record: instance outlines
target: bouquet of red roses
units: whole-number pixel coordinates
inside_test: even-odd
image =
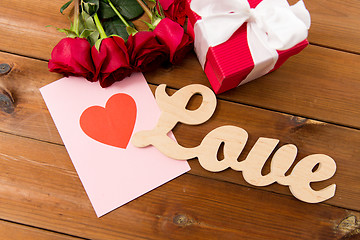
[[[167,60],[174,65],[182,60],[187,52],[193,48],[193,38],[186,32],[185,5],[185,0],[151,0],[153,7],[149,8],[147,4],[141,0],[74,0],[74,20],[70,29],[57,29],[66,33],[67,37],[61,40],[53,49],[48,66],[50,71],[61,73],[67,76],[81,76],[92,82],[99,81],[102,87],[107,87],[137,71],[144,72],[155,69]],[[151,23],[146,23],[148,31],[137,31],[131,21],[141,16],[144,12],[149,16]],[[60,9],[61,14],[73,1],[72,0]]]

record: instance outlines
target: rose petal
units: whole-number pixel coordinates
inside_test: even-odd
[[[182,61],[188,52],[190,52],[193,48],[193,40],[190,35],[189,35],[185,33],[176,53],[175,53],[171,63],[176,64],[177,64]]]
[[[168,10],[168,9],[170,6],[171,5],[174,3],[174,0],[159,0],[160,5],[161,5],[164,10]]]
[[[165,45],[160,44],[157,40],[153,32],[142,31],[137,33],[134,36],[130,35],[126,44],[128,49],[130,60],[133,68],[137,71],[146,72],[154,69],[161,65],[163,61],[167,59],[168,54]]]
[[[91,50],[92,57],[96,68],[96,76],[99,80],[101,87],[107,87],[111,85],[115,82],[123,79],[131,74],[132,70],[130,66],[128,53],[127,52],[127,48],[123,39],[119,37],[113,36],[102,40],[99,51],[93,46]]]
[[[162,6],[164,10],[165,17],[167,17],[183,26],[185,22],[186,15],[185,10],[186,3],[185,0],[163,0],[159,1]]]
[[[164,44],[169,48],[170,56],[170,60],[172,60],[174,55],[180,44],[184,35],[184,31],[182,27],[177,23],[173,21],[168,18],[165,18],[161,20],[161,21],[157,26],[154,31],[155,34],[159,41]]]
[[[51,58],[48,65],[50,71],[64,74],[66,76],[74,75],[75,76],[81,76],[85,77],[89,80],[92,80],[95,73],[94,65],[90,56],[90,46],[89,42],[85,39],[79,38],[64,38],[55,46],[51,54]]]

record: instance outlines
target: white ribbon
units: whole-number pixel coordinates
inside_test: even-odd
[[[310,15],[301,0],[291,7],[286,0],[264,0],[258,4],[256,8],[251,8],[247,0],[192,0],[190,6],[192,10],[202,17],[194,24],[195,39],[195,50],[198,56],[199,61],[204,69],[208,48],[218,45],[227,41],[240,26],[247,22],[247,35],[249,48],[254,62],[254,68],[247,77],[240,83],[242,84],[266,74],[274,68],[278,58],[278,54],[276,50],[284,50],[289,49],[307,38],[308,30],[310,26]]]

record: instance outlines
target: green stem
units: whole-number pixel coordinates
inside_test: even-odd
[[[113,10],[125,25],[126,27],[130,27],[130,26],[127,22],[123,17],[112,3],[110,0],[107,0],[107,1]]]
[[[78,37],[79,35],[79,13],[80,15],[79,6],[79,0],[75,0],[74,3],[74,29],[77,35]]]
[[[99,32],[101,39],[106,38],[107,38],[107,36],[102,26],[98,16],[97,13],[95,13],[94,18],[95,24]]]
[[[148,15],[151,20],[153,19],[153,17],[152,13],[149,9],[144,3],[142,0],[136,0],[142,8],[147,15]]]

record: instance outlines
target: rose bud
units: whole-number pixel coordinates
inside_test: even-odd
[[[131,64],[136,71],[145,72],[156,69],[158,67],[168,58],[168,54],[166,46],[159,43],[156,38],[154,33],[149,31],[140,31],[134,35],[130,35],[127,41],[127,46]]]
[[[159,42],[167,46],[170,54],[169,58],[171,63],[175,64],[180,62],[185,56],[189,51],[193,49],[193,39],[186,33],[185,33],[183,28],[177,23],[173,21],[168,18],[163,18],[154,30],[154,32]]]
[[[104,88],[109,86],[113,84],[114,82],[119,81],[130,75],[132,72],[129,61],[129,58],[124,40],[117,36],[111,36],[113,37],[104,38],[101,43],[99,50],[99,52],[94,45],[91,50],[91,54],[95,65],[96,70],[95,79],[99,79],[100,85]]]
[[[91,47],[89,42],[83,38],[63,38],[53,49],[51,55],[51,59],[49,60],[48,67],[51,72],[55,72],[60,73],[66,76],[81,76],[85,78],[90,81],[94,81],[95,69],[91,58],[90,51]]]
[[[184,25],[185,20],[186,16],[185,11],[185,0],[159,0],[159,2],[164,11],[165,17],[167,17],[176,22],[180,24],[180,25]]]

